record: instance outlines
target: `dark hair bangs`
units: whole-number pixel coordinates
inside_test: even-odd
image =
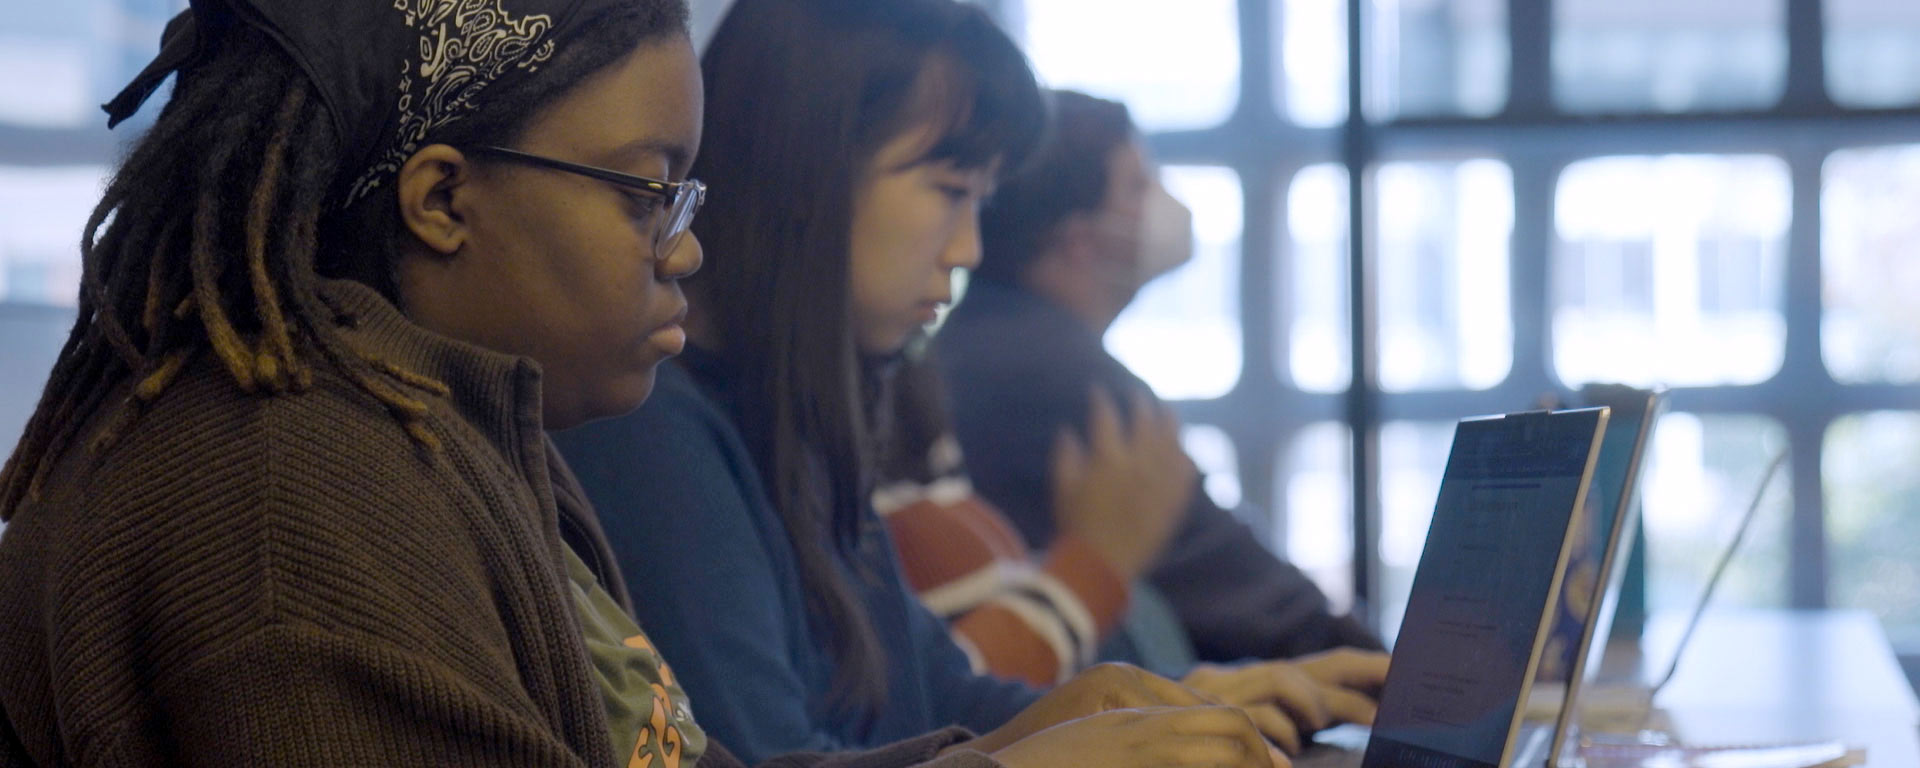
[[[934,89],[950,100],[941,137],[932,144],[923,160],[950,162],[962,168],[982,168],[999,159],[998,175],[1003,181],[1021,170],[1039,146],[1049,125],[1048,102],[1022,52],[983,14],[971,9],[953,30],[952,38],[928,59],[928,66],[945,69],[946,88]]]

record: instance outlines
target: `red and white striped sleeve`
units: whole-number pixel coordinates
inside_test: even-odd
[[[956,642],[969,654],[976,671],[1047,686],[1057,684],[1093,661],[1101,642],[1118,622],[1127,604],[1127,587],[1101,555],[1083,541],[1066,534],[1036,563],[1024,540],[997,509],[976,495],[964,476],[948,474],[930,483],[897,482],[877,490],[873,498],[899,553],[906,580],[930,609],[950,622]]]

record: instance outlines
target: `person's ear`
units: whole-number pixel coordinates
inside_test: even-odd
[[[470,232],[465,215],[465,196],[470,193],[473,174],[471,160],[458,150],[445,144],[433,144],[419,150],[403,164],[395,181],[400,216],[404,226],[425,249],[440,256],[451,256],[465,244]]]
[[[1102,249],[1096,220],[1082,211],[1068,215],[1058,226],[1053,237],[1052,249],[1065,263],[1076,271],[1083,270],[1097,263]]]

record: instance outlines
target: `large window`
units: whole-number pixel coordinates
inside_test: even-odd
[[[1158,0],[1105,0],[1099,3],[1073,2],[1034,2],[1002,5],[1031,40],[1073,40],[1073,45],[1029,45],[1029,57],[1055,86],[1098,92],[1124,91],[1137,122],[1147,131],[1204,128],[1219,124],[1233,112],[1239,99],[1241,60],[1235,0],[1183,0],[1177,10]],[[1099,34],[1090,34],[1089,22],[1099,18]]]
[[[1675,392],[1644,479],[1648,604],[1655,611],[1689,604],[1775,454],[1789,454],[1721,594],[1727,604],[1874,610],[1909,660],[1920,657],[1920,576],[1911,553],[1920,543],[1920,299],[1920,7],[1907,0],[1555,0],[1243,0],[1148,6],[1103,0],[1000,0],[993,4],[1029,49],[1044,81],[1129,102],[1182,196],[1241,212],[1204,211],[1195,265],[1165,278],[1108,341],[1127,362],[1181,405],[1214,467],[1234,452],[1232,489],[1263,538],[1308,571],[1342,605],[1359,605],[1392,636],[1424,540],[1454,419],[1521,408],[1593,381],[1669,386]]]
[[[1656,157],[1605,157],[1577,161],[1561,172],[1555,198],[1553,340],[1555,373],[1566,384],[1611,381],[1642,385],[1701,386],[1762,383],[1780,372],[1785,350],[1784,270],[1791,201],[1786,163],[1769,155],[1675,155]]]
[[[1228,392],[1240,377],[1242,340],[1238,293],[1243,233],[1243,198],[1241,181],[1228,168],[1172,166],[1161,170],[1167,190],[1194,211],[1194,248],[1192,262],[1145,287],[1116,320],[1106,340],[1114,355],[1136,369],[1163,396],[1179,399],[1215,398]]]
[[[108,164],[116,158],[115,141],[136,133],[146,118],[109,135],[99,105],[111,99],[155,54],[165,21],[186,3],[181,0],[65,0],[55,3],[11,3],[6,10],[7,23],[0,31],[0,301],[36,305],[72,305],[78,283],[78,244],[84,223],[102,193]],[[12,434],[0,435],[10,448]]]
[[[11,452],[46,382],[47,375],[71,325],[80,280],[79,244],[83,227],[101,195],[110,166],[120,153],[118,144],[150,122],[151,109],[115,133],[108,133],[99,105],[110,99],[155,55],[165,21],[187,4],[182,0],[62,0],[58,2],[9,2],[4,25],[0,25],[0,454]]]

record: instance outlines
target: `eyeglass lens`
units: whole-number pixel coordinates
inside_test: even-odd
[[[703,202],[706,191],[705,185],[692,180],[687,187],[683,187],[673,198],[666,217],[656,237],[656,252],[662,259],[672,253],[688,230],[696,212]]]

